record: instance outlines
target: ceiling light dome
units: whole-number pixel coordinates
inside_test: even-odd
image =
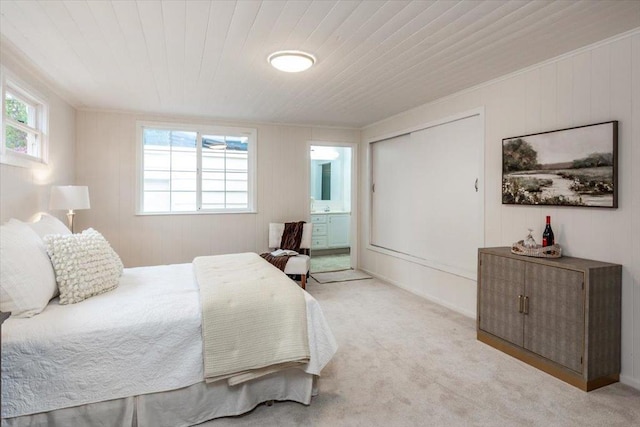
[[[312,54],[300,51],[289,50],[285,51],[277,51],[268,56],[268,62],[274,67],[279,70],[292,73],[304,71],[311,67],[315,63],[316,59]]]

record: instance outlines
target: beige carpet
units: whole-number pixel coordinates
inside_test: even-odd
[[[370,279],[371,276],[361,271],[349,269],[349,270],[336,271],[332,272],[311,273],[311,277],[318,283],[325,283],[340,282],[358,280],[366,279]]]
[[[377,280],[371,279],[351,282],[348,287],[340,283],[318,284],[310,279],[306,289],[319,300],[339,344],[338,353],[325,369],[319,383],[320,393],[309,406],[288,402],[279,402],[270,407],[262,405],[244,416],[214,420],[204,424],[208,427],[227,426],[548,426],[640,426],[640,392],[619,383],[586,394],[567,384],[475,340],[475,321]]]

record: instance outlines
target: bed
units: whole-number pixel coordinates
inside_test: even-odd
[[[305,363],[231,386],[227,381],[205,382],[204,377],[201,297],[193,266],[189,263],[124,269],[116,288],[74,304],[61,305],[59,297],[53,298],[40,313],[29,318],[9,318],[2,326],[2,426],[51,425],[186,426],[219,417],[242,414],[267,401],[289,400],[308,405],[316,392],[318,376],[336,351],[336,343],[317,301],[303,290],[309,357]],[[226,261],[232,260],[234,256],[226,255]]]

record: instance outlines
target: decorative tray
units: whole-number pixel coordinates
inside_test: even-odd
[[[544,247],[538,245],[533,248],[528,248],[524,246],[524,242],[525,241],[521,240],[512,244],[511,248],[511,252],[515,254],[533,257],[546,258],[560,258],[562,255],[562,250],[559,244],[555,244],[550,246]]]

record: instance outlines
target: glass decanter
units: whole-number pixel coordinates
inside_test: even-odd
[[[537,246],[537,244],[535,240],[532,235],[533,229],[529,229],[531,228],[528,229],[529,233],[525,239],[524,242],[524,247],[527,248],[536,248]]]

